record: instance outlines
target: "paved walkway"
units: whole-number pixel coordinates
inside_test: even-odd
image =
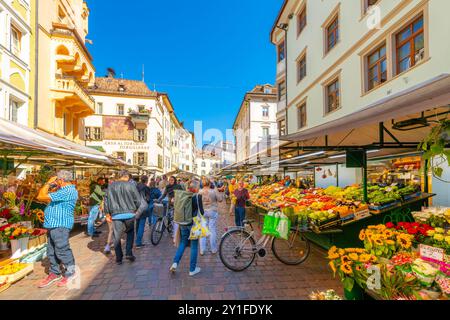
[[[314,247],[308,260],[303,265],[291,267],[281,263],[270,253],[243,273],[234,273],[225,268],[217,255],[208,255],[198,258],[202,272],[193,278],[188,275],[189,252],[187,251],[179,267],[178,273],[171,275],[168,270],[176,250],[166,233],[159,246],[153,247],[148,240],[146,248],[133,251],[137,258],[135,263],[124,262],[122,266],[115,265],[113,256],[107,256],[102,253],[106,237],[105,233],[94,242],[81,231],[77,231],[70,240],[77,264],[81,271],[81,281],[79,289],[70,289],[53,287],[41,290],[36,288],[36,284],[45,276],[45,263],[36,263],[34,273],[0,294],[0,300],[18,299],[59,300],[79,299],[84,300],[138,299],[173,300],[204,300],[279,299],[308,299],[308,295],[313,291],[333,289],[342,295],[342,286],[338,280],[333,280],[325,258],[325,253]],[[220,220],[218,224],[218,233],[222,235],[225,227],[233,224],[234,219],[227,212],[227,207],[223,206],[220,210]],[[105,225],[103,232],[108,231]],[[147,230],[146,240],[149,234]]]

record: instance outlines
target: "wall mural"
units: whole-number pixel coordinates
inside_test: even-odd
[[[110,116],[106,117],[103,117],[104,139],[107,140],[133,140],[133,133],[134,127],[132,121],[127,117],[123,117]]]

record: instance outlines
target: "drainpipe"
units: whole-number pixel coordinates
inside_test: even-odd
[[[38,91],[39,93],[38,86],[38,75],[39,67],[38,63],[39,43],[39,24],[38,20],[39,6],[39,0],[35,0],[35,75],[34,102],[34,128],[35,130],[38,126]]]

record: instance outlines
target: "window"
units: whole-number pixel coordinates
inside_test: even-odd
[[[204,161],[201,163],[201,167],[206,167],[206,163]]]
[[[137,132],[138,141],[141,142],[145,141],[146,134],[145,133],[145,129],[138,129]]]
[[[383,45],[367,56],[367,76],[368,90],[372,89],[387,81],[387,71],[386,50],[386,46],[384,43]]]
[[[141,113],[146,113],[146,109],[145,105],[138,105],[138,112]]]
[[[103,103],[99,102],[98,102],[96,106],[96,114],[103,114]]]
[[[18,102],[13,100],[10,100],[10,101],[9,120],[13,122],[18,122],[18,111],[20,107]]]
[[[18,29],[13,26],[11,26],[11,45],[10,49],[13,54],[17,56],[19,56],[21,51],[21,38],[22,36],[20,31],[18,31]]]
[[[305,6],[301,11],[297,17],[297,35],[300,35],[305,28],[307,23],[307,19],[306,8]]]
[[[157,145],[162,148],[163,146],[163,142],[162,135],[159,131],[157,134]]]
[[[364,4],[365,8],[364,7],[364,12],[368,12],[367,11],[371,6],[376,5],[379,0],[364,0]]]
[[[98,141],[102,140],[101,128],[100,127],[96,127],[94,128],[93,129],[93,140]]]
[[[280,62],[284,60],[285,58],[285,43],[284,41],[282,42],[278,45],[278,62]]]
[[[326,28],[326,48],[327,48],[326,52],[328,52],[335,47],[339,40],[339,18],[337,15]]]
[[[204,170],[202,170],[201,173],[202,176],[205,176],[206,175],[206,171]]]
[[[285,120],[280,120],[279,123],[279,132],[280,136],[285,136],[286,134],[286,124]]]
[[[307,69],[306,62],[306,54],[302,57],[301,57],[297,63],[297,82],[299,82],[303,80],[306,76]]]
[[[126,153],[124,152],[117,152],[117,158],[122,160],[125,161],[126,161]]]
[[[67,135],[67,128],[68,130],[67,123],[67,115],[65,112],[63,115],[63,133],[66,137]]]
[[[396,35],[396,50],[397,68],[396,73],[399,74],[407,70],[415,65],[419,62],[424,59],[425,52],[424,39],[424,34],[423,15],[418,18],[406,27]]]
[[[263,137],[265,138],[269,136],[269,129],[268,127],[264,127],[263,129],[262,127]]]
[[[306,125],[307,116],[306,103],[304,103],[299,106],[298,107],[298,129],[304,128]]]
[[[335,79],[332,83],[327,85],[326,88],[326,110],[325,112],[326,114],[336,110],[339,109],[340,105],[340,86],[339,79]]]
[[[146,166],[147,164],[147,154],[143,152],[139,152],[135,154],[135,159],[136,157],[135,164],[136,164],[140,166]]]
[[[278,85],[278,100],[281,101],[285,100],[286,98],[286,83],[285,81],[281,81]]]
[[[158,155],[158,167],[159,169],[163,169],[163,157],[162,155]]]
[[[84,140],[88,141],[91,140],[91,128],[89,127],[85,127],[84,136]]]
[[[269,116],[269,107],[267,106],[263,106],[262,109],[262,113],[263,117],[268,118]]]
[[[124,105],[122,104],[118,104],[117,107],[117,114],[120,115],[124,115]]]

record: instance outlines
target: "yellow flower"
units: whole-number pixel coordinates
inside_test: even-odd
[[[366,235],[365,230],[361,230],[359,235],[359,239],[362,241],[364,241],[366,239]]]
[[[341,260],[342,264],[347,264],[351,263],[351,258],[350,260],[349,256],[345,255],[341,257]]]
[[[346,253],[345,250],[341,249],[340,248],[338,252],[340,256],[346,255],[344,254]]]
[[[334,246],[330,248],[328,253],[331,254],[336,253],[337,249],[337,248],[338,247]]]
[[[356,251],[356,253],[361,254],[365,253],[366,251],[366,250],[361,248],[357,248]]]
[[[371,257],[371,255],[369,254],[361,254],[359,258],[360,258],[360,262],[362,263],[366,263],[370,261]]]
[[[334,274],[336,274],[337,270],[335,265],[334,262],[335,261],[331,261],[329,264],[330,267]]]
[[[403,249],[407,249],[411,248],[412,244],[412,240],[411,236],[410,236],[406,234],[399,234],[397,237],[397,241],[399,244]]]
[[[340,255],[336,253],[332,253],[328,255],[328,259],[333,260],[337,259],[341,256]]]
[[[342,272],[343,270],[343,272],[348,275],[352,274],[352,269],[350,265],[348,264],[344,264],[346,263],[342,264],[340,268]]]
[[[391,240],[387,240],[384,242],[388,245],[395,245],[395,241]]]
[[[386,238],[390,238],[394,236],[394,232],[390,230],[385,230],[384,233],[384,235]]]
[[[450,245],[450,236],[446,236],[445,239],[445,241],[448,242],[446,243]]]
[[[354,261],[358,261],[358,254],[354,253],[350,253],[349,256],[350,259]]]
[[[435,232],[440,234],[444,234],[445,232],[446,231],[442,228],[435,228]]]
[[[444,241],[445,237],[441,234],[435,234],[434,237],[435,240],[438,241]]]
[[[382,240],[378,238],[376,239],[374,239],[374,241],[375,245],[379,246],[383,246],[384,244],[383,240]]]
[[[362,269],[363,268],[359,265],[357,265],[356,268],[357,271],[361,271]]]
[[[436,232],[433,230],[429,230],[427,233],[427,234],[429,237],[433,237],[434,236]]]

